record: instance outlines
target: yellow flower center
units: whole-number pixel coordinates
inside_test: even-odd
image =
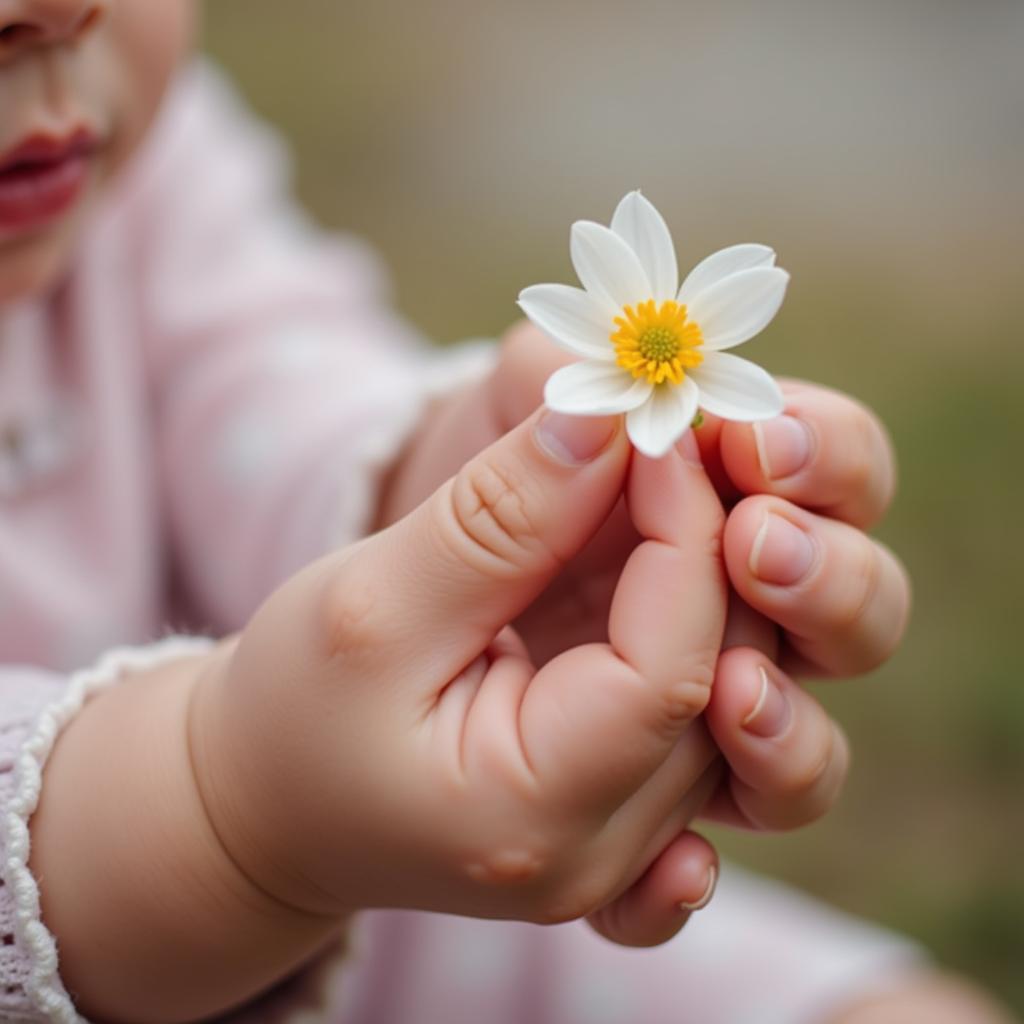
[[[667,381],[675,385],[681,384],[685,377],[685,370],[699,366],[703,361],[703,355],[698,349],[704,341],[698,324],[687,320],[687,307],[672,300],[663,302],[660,307],[653,299],[635,306],[624,306],[623,315],[614,319],[619,330],[611,336],[619,366],[627,370],[637,379],[644,377],[652,384],[660,384]]]

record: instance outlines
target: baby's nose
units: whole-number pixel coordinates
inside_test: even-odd
[[[0,59],[13,55],[27,48],[74,41],[89,32],[105,15],[110,2],[89,2],[85,0],[0,0]]]

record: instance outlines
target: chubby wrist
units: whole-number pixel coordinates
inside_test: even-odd
[[[295,666],[293,650],[315,647],[313,639],[289,635],[285,644],[279,617],[289,618],[290,605],[297,599],[305,612],[309,588],[303,585],[316,563],[276,593],[259,612],[244,636],[224,642],[204,668],[191,695],[188,713],[189,750],[196,791],[209,827],[230,862],[247,883],[286,915],[309,921],[345,921],[358,907],[326,889],[307,865],[339,856],[322,822],[323,760],[310,750],[309,716],[319,713],[302,693],[310,688],[305,672],[315,673],[313,666]],[[294,618],[308,622],[312,615],[302,613]]]
[[[192,1019],[218,1012],[256,994],[298,965],[337,930],[338,923],[300,915],[258,890],[228,857],[208,821],[195,784],[187,732],[189,700],[199,678],[220,652],[172,661],[127,679],[91,700],[60,736],[46,768],[40,806],[32,822],[32,871],[42,879],[43,920],[56,937],[64,986],[76,994],[77,1010],[92,1019],[141,1023]]]

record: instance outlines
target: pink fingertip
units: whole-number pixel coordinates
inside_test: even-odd
[[[684,911],[690,913],[698,911],[706,907],[710,902],[713,896],[717,884],[718,872],[716,865],[711,865],[708,869],[706,887],[703,894],[697,901],[690,903],[684,901],[680,902],[680,908]]]
[[[534,436],[542,450],[557,461],[567,466],[578,467],[593,461],[607,448],[618,427],[618,419],[609,417],[590,417],[572,416],[546,410],[534,428]]]
[[[789,723],[792,710],[788,700],[776,684],[770,679],[766,670],[762,666],[759,670],[761,679],[761,686],[756,704],[741,724],[745,730],[761,738],[770,738],[783,735]]]
[[[778,514],[768,513],[752,544],[749,559],[749,568],[753,576],[765,583],[781,586],[791,586],[803,579],[810,571],[814,562],[815,552],[812,540],[806,532]]]
[[[758,458],[763,475],[768,480],[780,480],[797,473],[809,462],[812,451],[812,440],[809,428],[804,422],[792,416],[784,415],[768,421],[758,422],[753,425]]]

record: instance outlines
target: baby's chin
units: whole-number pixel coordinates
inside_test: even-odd
[[[67,276],[75,249],[82,232],[92,197],[84,197],[76,208],[55,221],[35,231],[6,237],[0,232],[0,315],[3,308],[27,301],[42,298],[56,289]]]

